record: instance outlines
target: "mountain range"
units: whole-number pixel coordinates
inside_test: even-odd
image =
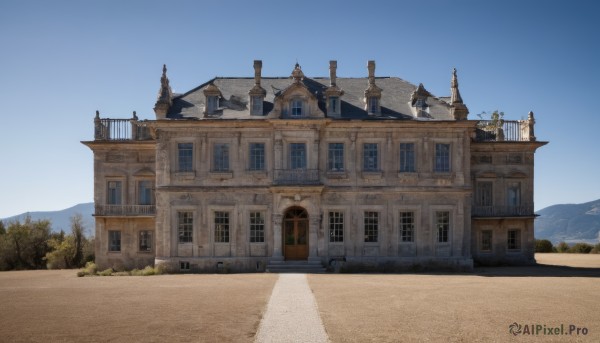
[[[584,242],[596,245],[600,240],[600,199],[582,204],[562,204],[550,206],[536,212],[539,216],[535,221],[535,239],[547,239],[556,244],[562,241],[569,243]],[[92,236],[94,232],[94,202],[79,204],[61,211],[29,212],[2,219],[5,224],[13,220],[23,221],[28,214],[33,220],[48,219],[52,222],[52,231],[58,232],[63,229],[66,233],[70,231],[70,218],[78,212],[82,215],[87,234]]]
[[[95,221],[94,217],[92,216],[94,212],[94,202],[89,203],[82,203],[66,209],[57,211],[48,211],[28,212],[13,216],[1,219],[7,227],[11,221],[19,220],[22,223],[28,215],[29,215],[32,220],[39,220],[48,219],[51,223],[51,228],[53,232],[59,232],[62,230],[67,233],[69,233],[71,229],[71,225],[70,218],[74,215],[78,213],[82,215],[83,223],[86,231],[86,235],[90,236],[94,235]]]

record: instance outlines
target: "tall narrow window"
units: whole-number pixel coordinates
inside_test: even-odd
[[[330,96],[332,97],[329,97],[329,114],[335,114],[339,113],[339,97],[334,96]]]
[[[344,242],[344,212],[329,212],[329,242]]]
[[[378,113],[379,111],[379,100],[377,97],[373,96],[368,98],[368,113],[373,114]]]
[[[107,233],[109,233],[109,245],[108,250],[111,252],[120,252],[121,250],[121,231],[115,231],[111,230]]]
[[[379,213],[375,212],[366,211],[364,214],[364,242],[377,242],[378,240]]]
[[[250,143],[249,148],[249,170],[258,171],[265,170],[265,143]]]
[[[253,115],[262,115],[263,113],[263,98],[260,96],[252,96],[251,100],[252,102],[252,109],[251,111]]]
[[[122,203],[122,182],[120,181],[109,181],[107,187],[108,185],[107,196],[107,204],[110,205],[121,205]]]
[[[152,231],[145,230],[147,231],[140,231],[139,234],[139,251],[142,252],[147,252],[152,250]]]
[[[434,172],[450,172],[450,144],[446,144],[436,143],[435,146],[435,161]]]
[[[507,198],[508,206],[514,206],[512,207],[520,206],[521,204],[521,187],[520,182],[510,182],[508,183],[507,194]]]
[[[477,206],[487,206],[485,207],[493,206],[493,199],[492,192],[493,182],[487,181],[481,181],[476,183],[476,188],[475,201]]]
[[[511,230],[508,230],[507,244],[507,248],[510,250],[520,250],[521,248],[521,230],[515,229]]]
[[[290,169],[306,169],[306,147],[305,143],[290,143]]]
[[[214,212],[214,232],[215,242],[220,243],[229,243],[230,231],[229,212],[219,211]]]
[[[436,214],[437,239],[438,243],[444,243],[449,242],[450,219],[450,215],[448,211],[437,211]]]
[[[415,219],[414,212],[400,212],[400,232],[401,242],[414,242],[414,229]]]
[[[378,143],[364,143],[363,148],[363,171],[379,171],[378,160]]]
[[[178,212],[178,231],[179,243],[193,243],[193,212]]]
[[[415,172],[415,150],[414,143],[400,143],[400,167],[399,172]]]
[[[207,112],[210,114],[214,113],[218,108],[218,96],[208,96],[207,99],[208,104],[207,105]]]
[[[291,115],[294,117],[298,117],[303,115],[303,104],[302,100],[298,99],[295,99],[291,101]]]
[[[329,143],[328,150],[328,171],[344,171],[344,143]]]
[[[188,172],[193,171],[193,143],[178,143],[178,172]]]
[[[492,251],[492,230],[483,230],[482,232],[481,230],[481,235],[480,250],[484,252],[487,252]]]
[[[154,196],[153,181],[139,181],[138,184],[138,205],[153,205],[154,203]]]
[[[229,144],[214,144],[213,149],[213,171],[222,172],[229,171]]]
[[[264,243],[264,229],[265,223],[264,214],[261,212],[250,212],[250,243]]]

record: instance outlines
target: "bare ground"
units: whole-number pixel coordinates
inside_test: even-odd
[[[139,342],[252,342],[277,277],[272,274],[203,275],[166,275],[146,277],[91,277],[77,278],[74,270],[60,271],[25,271],[0,273],[0,342]]]
[[[377,342],[432,341],[437,342],[567,341],[600,342],[600,255],[545,255],[537,257],[541,263],[565,265],[570,267],[545,266],[490,268],[476,270],[474,274],[456,275],[441,274],[437,275],[412,274],[390,275],[359,274],[351,275],[309,275],[309,283],[315,295],[324,324],[332,342]],[[573,324],[588,329],[588,335],[570,336],[514,336],[509,333],[509,325],[514,322],[521,324],[540,324],[548,327]]]
[[[315,297],[326,329],[332,342],[463,341],[569,341],[600,342],[600,255],[556,254],[542,254],[535,257],[545,266],[525,267],[481,268],[470,274],[401,274],[309,275],[308,280]],[[0,342],[139,342],[252,342],[277,277],[273,274],[197,275],[168,275],[144,277],[93,277],[77,278],[73,270],[61,271],[0,272]],[[511,336],[507,328],[512,322],[553,326],[574,324],[588,329],[587,336]]]

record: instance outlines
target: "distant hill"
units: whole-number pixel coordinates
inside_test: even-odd
[[[537,212],[539,216],[535,221],[535,239],[547,239],[551,241],[555,244],[563,240],[568,243],[583,242],[597,244],[600,239],[600,199],[598,200],[581,204],[565,204],[549,206]]]
[[[89,236],[94,235],[94,230],[95,224],[93,215],[94,211],[94,202],[82,203],[66,209],[57,211],[48,211],[28,212],[6,218],[1,219],[6,225],[11,221],[18,220],[22,222],[28,214],[33,220],[47,219],[51,221],[53,232],[59,232],[62,228],[66,233],[70,232],[70,219],[74,214],[79,213],[82,215],[84,225],[86,229],[86,235]]]

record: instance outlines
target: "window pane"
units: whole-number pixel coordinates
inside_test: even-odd
[[[328,158],[328,170],[333,171],[344,171],[344,143],[329,143]]]
[[[437,234],[438,242],[442,243],[449,241],[449,229],[450,219],[449,212],[445,211],[440,212],[436,212],[436,218]]]
[[[109,231],[109,251],[117,252],[121,251],[121,232],[119,231]]]
[[[250,243],[260,243],[264,242],[264,222],[265,224],[264,215],[262,212],[250,212]]]
[[[400,212],[400,230],[401,242],[414,242],[414,212]]]
[[[520,206],[521,204],[521,199],[520,182],[510,182],[508,185],[507,195],[508,199],[507,198],[508,206]]]
[[[193,212],[178,212],[178,225],[179,243],[189,243],[193,242]]]
[[[193,143],[178,143],[178,172],[186,172],[193,171]]]
[[[329,109],[330,113],[334,114],[338,112],[338,102],[339,98],[337,97],[330,97],[329,100]]]
[[[215,242],[220,243],[225,243],[229,242],[229,212],[216,211],[214,219],[215,229]]]
[[[374,143],[365,143],[363,146],[363,153],[364,157],[363,166],[363,170],[368,171],[378,171],[378,144]]]
[[[252,99],[252,113],[255,114],[262,114],[263,110],[263,102],[262,97],[258,96],[253,96]]]
[[[120,181],[109,181],[108,184],[107,205],[121,205],[122,203],[122,182]]]
[[[365,242],[378,242],[378,212],[364,212],[364,236]]]
[[[450,172],[450,144],[439,144],[439,143],[435,145],[435,172]]]
[[[150,231],[140,231],[139,238],[139,251],[151,251],[152,249],[152,232]]]
[[[213,161],[213,171],[229,171],[229,144],[214,144]]]
[[[302,114],[302,106],[303,104],[301,100],[292,100],[291,113],[292,116],[301,116]]]
[[[251,143],[249,149],[249,170],[265,170],[265,143]]]
[[[329,242],[344,242],[344,216],[343,212],[329,212]]]
[[[138,204],[141,205],[150,205],[154,204],[154,197],[153,182],[151,181],[139,181],[138,184]]]
[[[481,206],[493,206],[493,200],[492,191],[493,183],[486,181],[484,182],[477,182],[476,187],[476,205]]]
[[[290,143],[290,169],[306,169],[306,145],[303,143]]]
[[[376,97],[370,97],[369,100],[369,113],[377,113],[378,111],[378,98]]]
[[[521,246],[521,237],[520,230],[508,230],[508,235],[507,248],[510,250],[520,250]]]
[[[415,172],[415,154],[414,143],[400,143],[400,172]]]
[[[481,232],[481,251],[491,251],[492,249],[492,231],[490,230],[485,230]]]

